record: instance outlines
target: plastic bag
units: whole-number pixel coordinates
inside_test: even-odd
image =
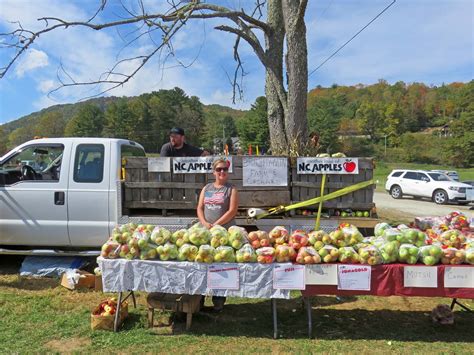
[[[236,261],[240,263],[253,263],[257,262],[257,256],[252,246],[248,244],[244,244],[240,249],[236,251]],[[249,232],[249,236],[250,238],[250,234]]]
[[[113,259],[118,258],[121,250],[121,244],[113,240],[109,240],[101,246],[101,253],[100,255],[104,258]]]
[[[275,261],[278,262],[287,262],[294,261],[296,258],[297,254],[294,248],[290,246],[286,245],[277,245],[275,248]]]
[[[347,246],[352,246],[356,244],[361,242],[364,238],[362,234],[355,225],[345,224],[340,226],[340,230],[344,233],[344,239],[346,243]]]
[[[235,262],[236,260],[235,253],[233,248],[229,246],[219,246],[216,250],[214,257],[214,262]]]
[[[425,233],[419,230],[411,228],[405,228],[400,231],[401,233],[401,237],[397,240],[401,243],[407,243],[417,245],[415,246],[420,247],[427,244],[426,243],[427,237]]]
[[[172,243],[173,243],[179,248],[186,243],[189,243],[189,237],[188,230],[186,229],[181,229],[176,231],[172,234],[170,239]]]
[[[474,265],[474,248],[469,248],[465,250],[465,262],[469,264]]]
[[[444,232],[438,237],[438,241],[442,243],[444,245],[455,248],[460,249],[466,241],[466,238],[463,233],[458,230],[452,229],[454,230],[449,230]]]
[[[288,243],[289,236],[289,232],[282,226],[276,226],[270,231],[269,235],[272,243],[279,245],[282,245]]]
[[[408,264],[415,264],[418,262],[419,254],[419,248],[412,244],[401,244],[399,248],[399,252],[398,261]]]
[[[296,262],[300,264],[317,264],[321,263],[321,258],[317,251],[312,247],[308,246],[306,246],[300,248],[296,257]]]
[[[241,248],[244,244],[248,243],[247,237],[248,235],[245,229],[241,227],[235,226],[231,226],[229,229],[229,245],[233,247],[233,248],[237,250]]]
[[[359,256],[359,260],[361,264],[376,265],[382,264],[383,260],[380,252],[379,249],[374,246],[370,246],[362,248],[358,251]]]
[[[115,242],[123,244],[128,242],[132,237],[134,231],[136,227],[137,226],[134,226],[135,228],[131,229],[129,224],[124,224],[126,225],[117,225],[117,226],[113,228],[110,239],[114,240]]]
[[[215,248],[219,247],[220,246],[224,246],[229,245],[229,234],[227,230],[223,227],[219,225],[214,225],[210,230],[211,236],[210,245]]]
[[[342,247],[340,248],[339,249],[339,256],[338,260],[342,263],[348,264],[352,264],[359,263],[359,256],[357,252],[351,247]]]
[[[260,263],[266,264],[267,263],[273,263],[273,262],[275,258],[275,249],[272,247],[263,247],[256,250],[257,258],[257,262]]]
[[[211,234],[210,231],[199,223],[197,223],[190,228],[188,229],[188,233],[189,241],[193,244],[197,246],[204,245],[208,244],[211,238]]]
[[[466,216],[462,213],[457,211],[454,211],[449,214],[445,217],[446,223],[450,229],[463,230],[468,229],[469,227],[469,221]]]
[[[171,237],[171,232],[165,228],[158,226],[156,226],[151,233],[151,234],[150,238],[153,243],[157,245],[163,245],[169,241]]]
[[[177,259],[178,255],[178,247],[175,245],[169,242],[168,242],[164,245],[157,246],[156,250],[159,255],[160,260],[164,261]]]
[[[324,245],[329,244],[330,244],[330,238],[328,234],[323,230],[319,230],[315,231],[311,231],[308,235],[308,240],[309,244],[313,246],[316,250],[320,250]]]
[[[442,249],[437,245],[432,245],[424,246],[420,248],[419,247],[420,253],[420,260],[426,265],[432,266],[433,265],[438,264],[443,254]]]
[[[180,261],[195,261],[196,258],[198,253],[198,247],[194,245],[186,243],[179,248],[178,255],[177,259]]]
[[[134,232],[131,239],[130,239],[128,243],[130,247],[135,247],[140,249],[141,250],[146,249],[150,240],[151,232],[144,227],[139,226]]]
[[[289,240],[289,246],[297,250],[304,246],[308,245],[308,236],[304,230],[296,230],[290,235]]]
[[[271,245],[271,241],[269,236],[268,233],[264,231],[259,230],[257,231],[253,231],[248,234],[248,240],[251,245],[254,249],[257,249],[261,247],[267,247]]]
[[[396,263],[398,260],[399,255],[398,249],[399,251],[399,244],[396,240],[391,242],[386,242],[379,246],[379,251],[380,249],[382,259],[384,264],[392,263]]]
[[[339,256],[339,250],[335,247],[331,245],[325,245],[325,246],[321,248],[318,252],[323,262],[326,263],[336,262],[338,260]]]
[[[140,253],[139,258],[142,260],[148,260],[157,258],[158,254],[156,250],[156,248],[150,248],[147,244],[147,247],[143,249],[140,249]]]
[[[453,248],[447,248],[445,249],[441,249],[443,254],[441,258],[441,262],[442,264],[451,265],[457,265],[461,264],[465,262],[466,254],[465,250]]]
[[[383,222],[375,225],[374,230],[374,235],[377,237],[381,236],[385,233],[383,232],[387,229],[389,229],[392,227],[387,223]]]
[[[214,260],[215,252],[216,252],[215,248],[214,248],[209,245],[201,245],[199,248],[195,261],[197,262],[206,263],[212,263]]]

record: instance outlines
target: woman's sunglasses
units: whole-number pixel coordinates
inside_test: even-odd
[[[229,168],[227,167],[219,167],[215,168],[215,171],[219,173],[222,172],[228,172]]]

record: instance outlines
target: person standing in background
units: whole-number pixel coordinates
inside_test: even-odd
[[[185,138],[185,134],[183,128],[175,127],[170,130],[169,134],[170,142],[164,144],[161,149],[160,154],[161,157],[193,157],[206,156],[210,154],[206,151],[186,143]]]

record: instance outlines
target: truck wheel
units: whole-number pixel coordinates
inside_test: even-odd
[[[439,205],[446,204],[448,201],[448,197],[447,193],[443,190],[435,190],[433,194],[433,201],[437,204],[441,204]]]
[[[403,196],[402,190],[401,190],[400,186],[396,185],[393,185],[390,189],[390,195],[395,199],[401,199]]]

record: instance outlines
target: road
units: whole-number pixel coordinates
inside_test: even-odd
[[[474,210],[469,210],[472,208],[473,204],[462,206],[456,204],[444,205],[439,205],[427,200],[416,200],[411,197],[407,197],[399,200],[392,198],[387,192],[378,192],[376,191],[374,195],[374,201],[376,205],[379,217],[383,219],[386,218],[391,220],[412,221],[415,216],[443,216],[453,211],[460,211],[469,217],[474,218]]]

